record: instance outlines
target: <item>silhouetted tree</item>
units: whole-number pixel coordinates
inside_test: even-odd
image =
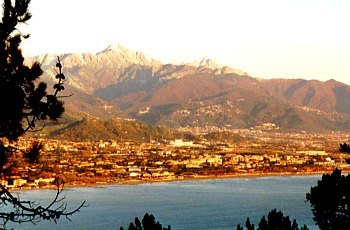
[[[307,226],[305,224],[303,227],[299,228],[295,218],[292,223],[289,218],[289,216],[284,216],[282,212],[280,210],[278,213],[276,209],[274,209],[269,212],[266,220],[265,216],[263,216],[258,225],[258,226],[257,230],[308,230]],[[246,229],[249,230],[254,230],[255,228],[253,223],[252,225],[248,217],[246,223]],[[242,229],[244,228],[239,225],[238,224],[237,229],[238,230],[244,230]]]
[[[251,225],[250,220],[248,217],[246,221],[246,226],[247,230],[254,230],[254,224],[252,224]]]
[[[35,129],[35,121],[48,118],[55,120],[60,117],[64,111],[63,102],[57,99],[57,93],[63,89],[61,82],[64,78],[63,74],[58,74],[57,78],[60,82],[54,86],[56,90],[54,94],[46,94],[47,84],[38,80],[43,72],[39,63],[35,62],[30,66],[25,65],[21,50],[19,47],[22,37],[27,38],[30,36],[19,33],[16,27],[18,23],[24,23],[31,18],[31,14],[27,11],[30,0],[16,0],[14,7],[11,0],[5,0],[3,7],[3,16],[0,25],[0,46],[1,50],[0,59],[0,104],[1,108],[0,121],[0,137],[4,137],[11,141],[17,141],[19,137],[27,131]]]
[[[263,216],[258,226],[258,229],[268,229],[269,226],[267,220],[266,221],[265,216]]]
[[[350,153],[350,146],[348,144],[344,143],[345,144],[340,144],[339,152],[340,151],[341,152]]]
[[[155,217],[151,214],[150,216],[147,212],[143,217],[142,222],[142,226],[140,221],[137,216],[135,219],[135,223],[132,223],[132,221],[129,225],[128,230],[171,230],[171,226],[170,225],[167,227],[162,227],[162,225],[158,222],[155,221]],[[120,226],[120,230],[124,230],[124,228]]]
[[[306,194],[307,201],[311,203],[312,210],[314,217],[313,219],[321,230],[327,230],[332,229],[337,230],[350,229],[350,173],[347,176],[341,175],[341,170],[336,169],[330,174],[324,174],[315,187],[311,187],[310,192]],[[292,224],[288,216],[284,217],[282,212],[276,212],[276,210],[272,210],[268,216],[268,221],[263,216],[258,226],[258,230],[264,230],[287,229],[295,230],[299,229],[295,219]],[[339,152],[350,153],[350,145],[344,143],[340,145]],[[248,217],[246,224],[246,229],[253,229]],[[243,230],[242,226],[238,225],[236,230]],[[306,230],[307,228],[305,224],[300,230]],[[345,161],[350,165],[350,158]]]
[[[322,179],[317,182],[317,186],[311,188],[310,193],[307,193],[306,198],[310,202],[312,207],[312,211],[314,215],[314,220],[321,230],[330,229],[350,229],[350,175],[344,176],[339,169],[335,169],[331,174],[323,174]]]
[[[28,151],[22,152],[14,146],[20,136],[24,134],[28,131],[33,131],[37,130],[37,121],[47,119],[55,120],[59,118],[64,111],[63,103],[58,97],[57,93],[64,89],[63,84],[65,77],[62,73],[62,66],[59,59],[56,66],[59,71],[56,77],[57,81],[52,94],[47,94],[47,84],[39,80],[43,72],[39,63],[35,62],[30,66],[25,65],[20,46],[21,40],[29,38],[29,35],[24,35],[16,28],[20,24],[26,23],[32,16],[28,11],[30,0],[4,0],[3,3],[2,19],[0,23],[0,172],[5,172],[11,165],[12,155],[22,153],[23,157],[30,163],[36,162],[43,145],[38,142],[34,142]],[[79,210],[84,204],[71,212],[67,212],[65,203],[61,204],[59,196],[62,190],[62,185],[57,183],[57,193],[51,204],[46,207],[39,206],[30,201],[23,201],[18,198],[13,196],[4,186],[0,184],[0,203],[1,207],[6,206],[6,212],[0,212],[0,219],[2,219],[4,227],[8,221],[20,223],[27,222],[35,222],[41,220],[51,220],[55,221],[63,216],[68,216]]]
[[[339,151],[345,153],[350,153],[350,145],[349,145],[345,143],[341,144],[340,145]],[[348,158],[344,160],[347,162],[345,163],[350,164],[350,158]]]

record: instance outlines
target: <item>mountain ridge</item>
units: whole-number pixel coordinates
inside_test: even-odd
[[[265,123],[275,123],[281,130],[292,131],[316,131],[343,130],[350,128],[350,86],[334,80],[325,81],[298,79],[261,79],[255,78],[244,72],[230,67],[220,65],[206,57],[190,63],[172,64],[165,64],[144,53],[130,50],[118,44],[114,44],[95,54],[90,53],[80,54],[67,54],[59,55],[63,66],[63,71],[68,79],[65,83],[68,89],[75,93],[76,99],[68,99],[67,107],[91,116],[97,116],[105,119],[123,116],[134,118],[153,125],[164,125],[174,128],[186,128],[201,127],[206,130],[214,127],[223,129],[228,127],[239,128],[252,128]],[[27,64],[34,61],[40,61],[44,72],[44,80],[52,82],[56,74],[55,65],[58,56],[48,54],[26,59]]]

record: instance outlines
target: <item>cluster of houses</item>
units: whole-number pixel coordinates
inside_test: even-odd
[[[305,148],[299,150],[295,147],[293,151],[287,151],[287,148],[281,148],[281,142],[276,148],[274,144],[266,144],[248,143],[235,144],[206,142],[196,143],[192,141],[176,140],[165,143],[146,143],[136,144],[132,142],[117,143],[116,141],[80,142],[75,142],[45,139],[41,141],[45,144],[40,163],[23,167],[22,174],[1,178],[0,183],[9,188],[26,187],[39,187],[53,182],[57,176],[62,176],[68,183],[77,183],[112,182],[134,180],[177,179],[189,174],[208,174],[214,169],[224,169],[230,173],[265,172],[277,169],[281,171],[293,169],[296,173],[303,167],[310,171],[326,169],[337,167],[347,167],[346,161],[347,155],[335,151],[330,153],[325,150]],[[22,140],[18,144],[17,148],[25,149],[33,140]],[[32,179],[28,180],[24,175],[26,170],[32,174]],[[33,180],[33,171],[36,176]],[[49,172],[47,175],[42,172]]]
[[[23,178],[19,176],[9,176],[4,179],[0,179],[0,184],[5,187],[8,188],[21,188],[25,186],[26,187],[35,188],[39,188],[41,184],[51,184],[53,183],[55,179],[54,177],[48,178],[43,178],[35,179],[34,181],[30,182],[28,182],[28,180]]]

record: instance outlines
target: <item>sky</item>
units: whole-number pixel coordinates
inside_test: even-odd
[[[172,61],[191,61],[206,56],[223,65],[239,69],[257,78],[294,78],[325,80],[334,79],[350,85],[350,1],[346,0],[184,0],[70,0],[32,0],[29,10],[34,15],[27,25],[19,27],[22,33],[30,33],[31,37],[23,43],[21,47],[26,55],[34,55],[48,53],[58,54],[65,53],[97,53],[112,44],[118,43],[127,48],[148,54],[164,63]]]

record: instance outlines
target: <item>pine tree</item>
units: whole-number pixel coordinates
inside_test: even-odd
[[[17,28],[18,25],[25,23],[31,18],[31,14],[27,11],[31,0],[3,0],[3,12],[2,19],[0,23],[0,172],[4,172],[7,164],[10,164],[12,155],[22,153],[24,158],[33,163],[38,159],[42,144],[35,141],[27,152],[22,152],[14,147],[14,143],[23,135],[28,131],[36,131],[36,126],[38,121],[46,119],[56,120],[61,116],[64,111],[63,103],[58,97],[58,92],[64,89],[63,84],[64,76],[61,72],[62,68],[59,58],[56,67],[60,70],[56,77],[57,82],[54,86],[53,94],[47,94],[47,84],[39,80],[43,72],[39,63],[35,62],[29,66],[24,63],[24,59],[20,46],[22,39],[28,39],[30,35],[23,35]],[[34,222],[42,220],[52,220],[56,221],[62,216],[68,216],[79,210],[84,204],[71,212],[67,212],[64,205],[59,208],[53,208],[53,205],[60,201],[59,197],[62,187],[58,184],[57,195],[48,207],[36,206],[30,201],[22,201],[18,198],[13,196],[4,186],[0,184],[0,204],[2,209],[5,205],[8,211],[9,207],[13,207],[12,211],[4,212],[0,212],[0,218],[5,226],[8,221],[20,223],[27,222]]]
[[[18,141],[18,138],[28,131],[32,131],[36,129],[36,121],[47,119],[55,120],[61,116],[64,111],[63,102],[59,100],[57,96],[58,92],[64,89],[63,85],[64,76],[61,72],[61,63],[56,64],[60,71],[57,77],[58,83],[54,85],[56,91],[52,94],[47,94],[47,84],[39,80],[43,72],[39,63],[35,62],[30,66],[25,65],[24,60],[20,46],[22,39],[28,39],[30,35],[23,35],[18,31],[17,26],[26,22],[32,17],[28,10],[28,6],[31,0],[16,0],[13,6],[12,0],[5,0],[3,6],[3,15],[0,24],[0,112],[0,171],[14,152],[12,148],[5,147],[3,141],[11,143]],[[32,162],[36,160],[41,146],[39,142],[31,149],[32,153],[23,155]]]
[[[155,217],[151,214],[150,216],[148,213],[146,213],[143,218],[141,223],[137,216],[135,219],[135,224],[131,222],[129,225],[128,230],[171,230],[171,226],[170,225],[167,227],[163,227],[160,223],[155,221]],[[120,230],[124,230],[124,228],[120,226]]]
[[[307,226],[305,224],[303,227],[299,228],[295,218],[292,223],[289,218],[289,216],[284,216],[284,215],[281,211],[277,211],[275,208],[268,213],[267,218],[267,220],[264,215],[259,222],[257,230],[304,230],[308,230]],[[246,229],[249,230],[254,230],[254,224],[251,224],[249,218],[247,218],[246,223]],[[238,230],[244,230],[242,229],[244,228],[239,225],[238,224],[237,229]]]
[[[306,196],[306,200],[310,202],[312,207],[312,211],[314,215],[314,220],[321,230],[330,229],[350,229],[350,174],[344,176],[339,169],[335,169],[331,174],[324,174],[321,180],[319,180],[316,186],[311,188],[309,193]]]

